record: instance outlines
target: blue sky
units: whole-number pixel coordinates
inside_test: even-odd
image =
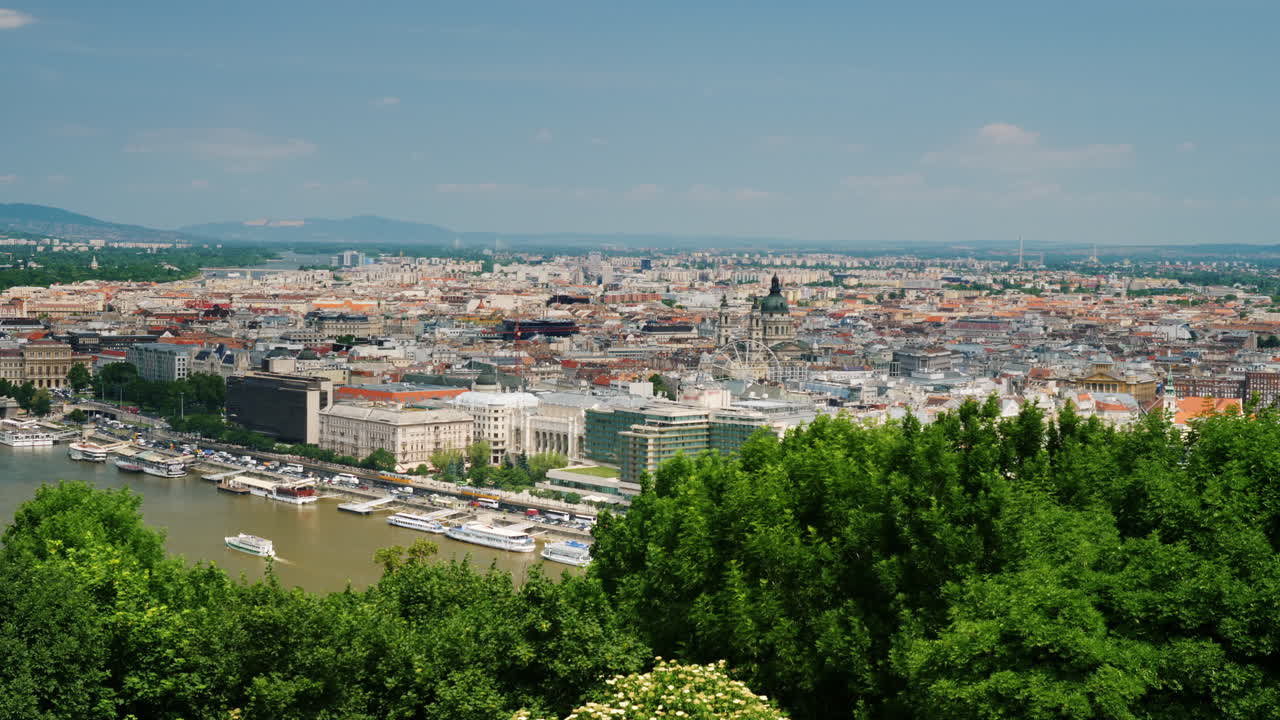
[[[472,230],[764,235],[861,244],[1028,239],[1028,243],[1275,242],[1280,210],[1280,96],[1274,90],[1280,3],[1215,1],[795,3],[423,2],[327,3],[278,1],[134,2],[37,2],[0,9],[0,98],[0,200],[51,204],[117,221],[168,227],[214,220],[343,216],[369,213]]]

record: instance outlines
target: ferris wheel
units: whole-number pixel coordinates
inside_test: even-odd
[[[767,345],[755,340],[746,339],[732,341],[703,356],[698,370],[716,380],[732,379],[741,380],[778,379],[782,374],[782,365],[775,353]]]

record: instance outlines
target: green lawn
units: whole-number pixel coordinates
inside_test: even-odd
[[[567,471],[572,473],[604,478],[614,478],[618,476],[618,469],[598,466],[591,467],[571,468],[566,468]]]

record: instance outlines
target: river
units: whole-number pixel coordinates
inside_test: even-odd
[[[148,525],[165,531],[168,550],[189,560],[212,562],[234,576],[260,579],[265,568],[265,560],[225,548],[223,538],[243,532],[271,539],[277,551],[276,574],[286,587],[298,586],[316,592],[343,590],[349,583],[359,589],[378,581],[382,569],[372,561],[376,549],[396,545],[407,546],[419,538],[438,544],[440,561],[469,557],[481,571],[495,562],[500,569],[511,572],[517,582],[522,582],[531,566],[542,561],[537,553],[513,553],[457,542],[444,537],[387,525],[385,511],[363,516],[337,511],[338,498],[324,499],[310,506],[295,506],[254,496],[240,496],[217,492],[213,484],[192,473],[178,480],[121,472],[112,463],[88,463],[69,460],[65,445],[41,448],[13,448],[0,445],[0,516],[6,528],[19,505],[33,497],[42,483],[80,479],[101,488],[129,488],[143,497],[142,512]],[[564,571],[581,572],[556,563],[547,563],[546,572],[557,577]]]

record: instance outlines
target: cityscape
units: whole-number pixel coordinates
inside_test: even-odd
[[[0,720],[1156,720],[1277,718],[1280,710],[1280,192],[1275,179],[1280,98],[1267,91],[1280,5],[1246,0],[1107,3],[640,3],[122,3],[34,0],[0,10],[0,87],[6,102],[0,169]]]

